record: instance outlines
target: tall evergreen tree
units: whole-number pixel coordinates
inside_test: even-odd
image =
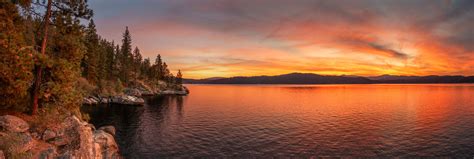
[[[141,73],[143,77],[149,80],[152,79],[150,72],[151,72],[151,65],[150,60],[149,58],[145,58],[141,66]]]
[[[26,40],[22,33],[24,33],[26,28],[17,9],[17,6],[9,1],[1,1],[0,4],[0,65],[0,109],[10,109],[14,108],[21,111],[25,110],[28,106],[28,89],[33,78],[32,72],[31,71],[33,67],[33,55],[35,51],[31,45],[29,46],[25,44]]]
[[[108,43],[106,53],[106,62],[105,60],[106,65],[106,69],[107,75],[106,79],[109,80],[111,80],[114,75],[113,73],[115,62],[115,51],[114,53],[115,45],[113,41]]]
[[[152,75],[155,80],[163,80],[163,63],[161,57],[161,56],[162,55],[158,54],[155,60],[155,63],[153,67],[153,73]]]
[[[43,66],[40,64],[35,66],[36,73],[35,74],[35,80],[33,86],[33,92],[32,99],[33,97],[32,106],[32,115],[34,115],[37,113],[39,105],[39,93],[42,80],[43,72]],[[50,21],[51,12],[52,8],[52,0],[48,0],[46,10],[44,17],[43,35],[41,47],[41,51],[40,52],[43,57],[45,55],[47,42],[48,36],[48,29]]]
[[[140,54],[140,50],[136,47],[133,52],[133,65],[135,66],[133,66],[135,74],[135,78],[138,78],[140,76],[141,72],[140,72],[142,60],[142,55]]]
[[[40,100],[47,105],[56,105],[60,103],[67,106],[78,106],[77,99],[74,99],[75,93],[73,87],[78,74],[80,76],[80,62],[83,56],[84,45],[82,37],[83,33],[80,19],[84,19],[88,20],[92,15],[92,10],[88,9],[86,0],[68,1],[58,1],[48,0],[46,4],[46,8],[41,36],[42,40],[40,53],[48,64],[44,75],[43,72],[45,63],[37,63],[35,75],[35,81],[33,85],[33,95],[32,114],[36,114]],[[50,40],[48,32],[51,19],[54,24],[54,37]],[[48,43],[53,45],[48,48]]]
[[[163,65],[161,69],[162,76],[162,80],[168,81],[170,76],[170,72],[168,68],[168,64],[167,66],[166,62],[163,62]]]
[[[12,104],[24,108],[30,107],[34,115],[40,107],[58,108],[67,111],[72,110],[76,111],[81,102],[82,96],[91,94],[80,91],[80,84],[94,85],[99,87],[95,93],[112,92],[121,93],[123,86],[129,84],[131,79],[139,80],[154,85],[163,83],[156,81],[165,81],[168,87],[174,86],[181,83],[182,74],[179,70],[176,78],[170,72],[167,65],[158,54],[152,66],[149,58],[143,59],[138,46],[132,51],[132,42],[131,35],[127,26],[124,32],[121,46],[101,38],[98,34],[92,19],[87,27],[83,25],[83,19],[89,20],[92,14],[87,5],[86,0],[64,1],[51,0],[37,1],[36,3],[27,0],[23,1],[0,1],[0,28],[2,32],[0,36],[0,97],[5,100],[0,100],[0,109],[10,109]],[[24,8],[25,13],[20,15],[18,7],[26,7],[31,4],[46,8],[37,10],[32,10],[28,8]],[[28,14],[43,16],[35,19]],[[44,14],[34,13],[34,11],[45,12]],[[77,80],[82,76],[87,80]],[[35,30],[38,34],[32,34]],[[28,102],[34,103],[29,106]],[[16,2],[21,2],[19,6]]]
[[[178,72],[176,76],[176,84],[178,85],[182,85],[182,74],[180,70],[178,70]]]
[[[82,60],[81,64],[83,68],[82,74],[90,83],[94,84],[98,83],[99,73],[102,70],[99,66],[100,55],[101,51],[99,46],[99,36],[97,35],[95,25],[93,20],[91,20],[86,30],[85,45],[87,50]]]
[[[121,73],[122,61],[122,54],[120,50],[120,46],[118,44],[115,46],[114,57],[114,64],[113,66],[114,68],[112,72],[113,72],[113,76],[116,78],[112,80],[117,80],[118,77],[120,80],[121,76],[120,78],[122,71]]]
[[[123,82],[128,83],[132,65],[129,63],[131,62],[133,58],[132,53],[132,46],[131,42],[132,42],[131,36],[127,25],[125,32],[124,31],[123,35],[121,50],[121,71],[120,78],[121,78]]]

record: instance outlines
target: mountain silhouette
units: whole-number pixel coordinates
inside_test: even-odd
[[[402,84],[417,83],[474,83],[474,76],[407,76],[403,76],[385,75],[368,77],[354,76],[341,76],[321,75],[309,73],[291,73],[287,74],[272,76],[251,76],[247,77],[241,76],[226,78],[219,77],[215,78],[199,79],[183,79],[184,83],[193,84],[369,84],[398,83]]]

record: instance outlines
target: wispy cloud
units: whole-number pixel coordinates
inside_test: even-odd
[[[158,52],[163,54],[165,59],[169,59],[172,70],[183,69],[185,74],[194,77],[229,76],[248,74],[273,74],[302,71],[327,74],[424,74],[460,74],[474,75],[472,57],[474,53],[474,0],[444,0],[440,1],[424,0],[360,0],[356,1],[350,0],[297,0],[293,1],[281,0],[234,0],[230,1],[202,0],[198,1],[190,0],[137,0],[132,3],[124,0],[103,0],[99,1],[89,1],[95,12],[95,19],[101,35],[119,42],[124,25],[131,27],[133,43],[142,48],[145,57],[154,58]],[[344,61],[343,65],[335,64]]]

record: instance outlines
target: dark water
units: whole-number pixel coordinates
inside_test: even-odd
[[[184,97],[170,96],[147,99],[147,104],[141,107],[112,105],[114,106],[85,107],[85,111],[90,112],[93,124],[97,126],[114,125],[117,129],[117,137],[121,152],[126,158],[193,157],[293,157],[325,156],[344,157],[348,156],[369,157],[414,157],[418,156],[457,157],[474,157],[474,85],[461,85],[314,85],[310,86],[266,85],[188,85],[191,95]]]

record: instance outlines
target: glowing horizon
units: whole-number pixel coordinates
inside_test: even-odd
[[[149,57],[152,62],[157,54],[161,54],[174,74],[180,68],[186,78],[198,78],[267,75],[276,75],[297,72],[327,75],[348,75],[371,76],[387,74],[396,75],[474,75],[474,5],[474,1],[467,0],[419,1],[404,0],[396,1],[365,0],[357,1],[343,0],[339,1],[309,0],[290,1],[282,0],[269,0],[255,1],[247,0],[223,1],[203,0],[199,1],[183,0],[170,1],[162,0],[153,1],[147,0],[138,0],[133,3],[122,0],[89,1],[90,6],[95,12],[94,17],[99,34],[106,38],[119,42],[125,26],[129,26],[133,44],[140,48],[144,57]]]

